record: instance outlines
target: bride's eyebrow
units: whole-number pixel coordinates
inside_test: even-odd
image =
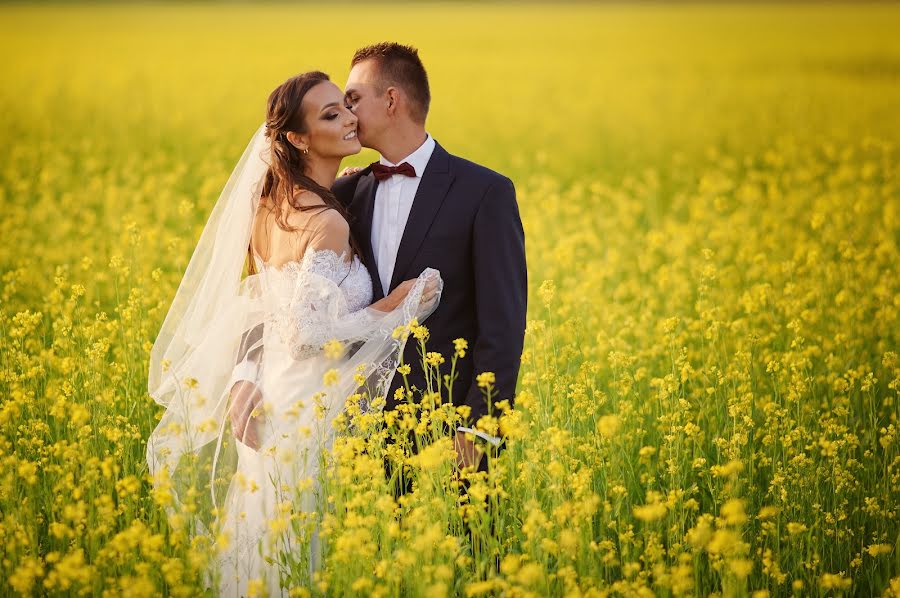
[[[339,102],[332,102],[328,104],[327,104],[320,109],[320,112],[324,111],[330,108],[335,107],[339,105]]]

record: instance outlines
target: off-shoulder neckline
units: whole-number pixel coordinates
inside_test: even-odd
[[[272,270],[280,272],[297,267],[301,267],[309,260],[313,260],[320,255],[324,255],[331,256],[345,266],[353,266],[353,258],[348,259],[344,258],[350,254],[349,250],[344,250],[340,253],[332,249],[328,248],[317,249],[309,245],[301,258],[288,260],[278,265],[272,265],[263,260],[254,252],[253,256],[257,263],[257,267],[261,269]]]

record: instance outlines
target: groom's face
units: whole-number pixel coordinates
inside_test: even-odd
[[[362,61],[352,67],[345,88],[345,100],[348,107],[354,112],[358,119],[358,126],[357,135],[361,145],[379,151],[380,141],[389,125],[388,111],[389,99],[386,92],[379,79],[378,64],[372,59]]]

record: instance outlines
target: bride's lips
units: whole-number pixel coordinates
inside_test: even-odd
[[[342,138],[345,140],[353,140],[357,138],[357,133],[356,128],[348,133]]]

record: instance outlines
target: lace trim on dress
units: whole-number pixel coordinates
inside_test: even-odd
[[[374,319],[366,308],[370,303],[372,295],[370,275],[357,257],[346,261],[347,252],[338,253],[331,249],[314,249],[309,247],[301,260],[289,261],[278,267],[262,264],[262,270],[270,277],[281,278],[270,282],[284,285],[287,292],[278,295],[291,298],[271,312],[267,321],[271,331],[276,331],[295,359],[304,359],[320,353],[327,342],[337,340],[345,344],[366,340],[370,335],[361,335],[360,331],[369,329]]]

